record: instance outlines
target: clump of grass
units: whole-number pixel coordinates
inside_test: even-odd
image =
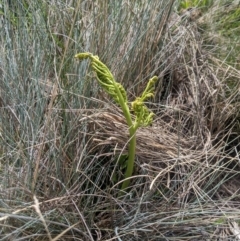
[[[234,2],[234,0],[232,4],[222,3],[220,1],[216,1],[213,5],[212,10],[206,13],[199,21],[204,25],[206,22],[210,23],[204,26],[205,31],[205,41],[208,46],[215,46],[214,54],[216,57],[221,59],[228,64],[239,69],[239,61],[238,56],[239,50],[239,38],[238,40],[239,32],[239,27],[237,24],[240,16],[239,11],[239,7],[238,3]]]
[[[0,234],[1,240],[106,240],[111,239],[136,240],[140,237],[145,240],[169,239],[180,240],[236,238],[239,222],[239,192],[238,188],[239,170],[238,161],[239,147],[236,130],[236,118],[239,114],[239,83],[229,89],[229,80],[239,79],[239,71],[217,55],[213,47],[205,46],[207,36],[199,28],[207,15],[207,11],[197,21],[170,11],[174,1],[68,1],[59,1],[44,2],[12,1],[10,5],[5,1],[2,6],[1,51],[0,73],[1,77],[1,113],[0,117],[1,133],[1,168],[0,187],[1,201]],[[152,125],[138,130],[135,166],[129,193],[118,198],[119,190],[113,180],[113,172],[121,176],[123,171],[116,165],[115,156],[128,153],[128,129],[121,110],[97,86],[93,76],[89,74],[88,62],[77,63],[72,59],[76,52],[93,52],[112,70],[115,77],[127,90],[129,101],[133,100],[142,93],[150,77],[157,75],[159,80],[156,84],[155,102],[145,103],[156,115]]]

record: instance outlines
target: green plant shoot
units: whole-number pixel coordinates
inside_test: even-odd
[[[152,123],[154,114],[150,111],[144,103],[146,100],[154,96],[154,86],[157,79],[156,75],[150,79],[144,91],[141,96],[136,98],[136,100],[132,102],[130,108],[129,107],[126,92],[124,88],[120,83],[116,82],[112,74],[106,65],[99,60],[98,56],[95,56],[90,53],[80,53],[75,55],[75,58],[81,60],[89,58],[91,61],[91,65],[92,69],[96,72],[96,76],[98,81],[101,86],[114,100],[121,108],[129,128],[129,135],[130,139],[129,143],[128,158],[126,171],[124,177],[125,178],[122,184],[121,190],[125,190],[129,185],[130,181],[130,177],[132,176],[134,165],[135,156],[136,148],[136,132],[139,127],[143,126],[147,126]],[[132,118],[130,110],[133,111],[134,115]]]

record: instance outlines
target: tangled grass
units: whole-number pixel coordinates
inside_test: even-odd
[[[26,1],[16,1],[10,5],[4,2],[2,7],[1,49],[0,68],[1,82],[0,100],[1,108],[0,123],[1,129],[0,210],[1,240],[172,240],[239,240],[240,203],[239,182],[239,68],[220,58],[215,46],[209,46],[211,36],[202,29],[208,24],[209,14],[198,9],[176,13],[174,1],[153,1],[144,2],[138,1],[70,1],[67,5],[62,1],[30,3]],[[79,64],[73,60],[75,53],[85,51],[92,52],[100,56],[113,72],[116,79],[126,87],[131,100],[140,94],[151,76],[158,75],[155,98],[146,105],[156,114],[152,126],[138,130],[135,168],[128,194],[118,197],[123,171],[117,157],[127,153],[128,129],[121,111],[97,86],[93,75],[89,75],[89,67],[86,62]]]

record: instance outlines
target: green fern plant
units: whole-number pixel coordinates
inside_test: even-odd
[[[125,190],[129,185],[130,181],[130,177],[132,176],[134,165],[135,156],[136,148],[136,132],[139,127],[143,126],[147,126],[152,123],[154,114],[147,107],[144,103],[146,100],[154,96],[154,86],[157,79],[156,75],[150,79],[144,91],[141,96],[136,98],[129,107],[126,92],[123,86],[115,80],[112,74],[106,65],[99,60],[98,56],[95,56],[90,53],[80,53],[75,55],[75,58],[81,60],[89,58],[91,62],[91,67],[96,73],[97,79],[102,88],[108,93],[121,108],[129,128],[129,138],[130,138],[128,155],[127,166],[126,171],[124,177],[125,178],[122,184],[121,190]],[[131,111],[133,112],[134,116],[131,115]]]

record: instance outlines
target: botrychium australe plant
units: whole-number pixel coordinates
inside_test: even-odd
[[[80,53],[75,55],[75,58],[81,60],[89,58],[91,62],[91,67],[96,73],[98,82],[101,86],[114,100],[121,108],[129,128],[129,139],[130,137],[127,165],[123,183],[122,182],[121,190],[125,190],[129,185],[130,181],[130,177],[132,176],[134,165],[135,156],[136,148],[136,132],[139,127],[143,126],[147,126],[152,123],[154,114],[147,107],[144,103],[146,100],[154,96],[154,87],[157,77],[155,76],[150,79],[144,91],[141,96],[136,98],[129,107],[126,91],[123,86],[115,80],[111,72],[105,64],[100,61],[98,57],[90,53]],[[131,115],[131,111],[134,113],[133,118]]]

